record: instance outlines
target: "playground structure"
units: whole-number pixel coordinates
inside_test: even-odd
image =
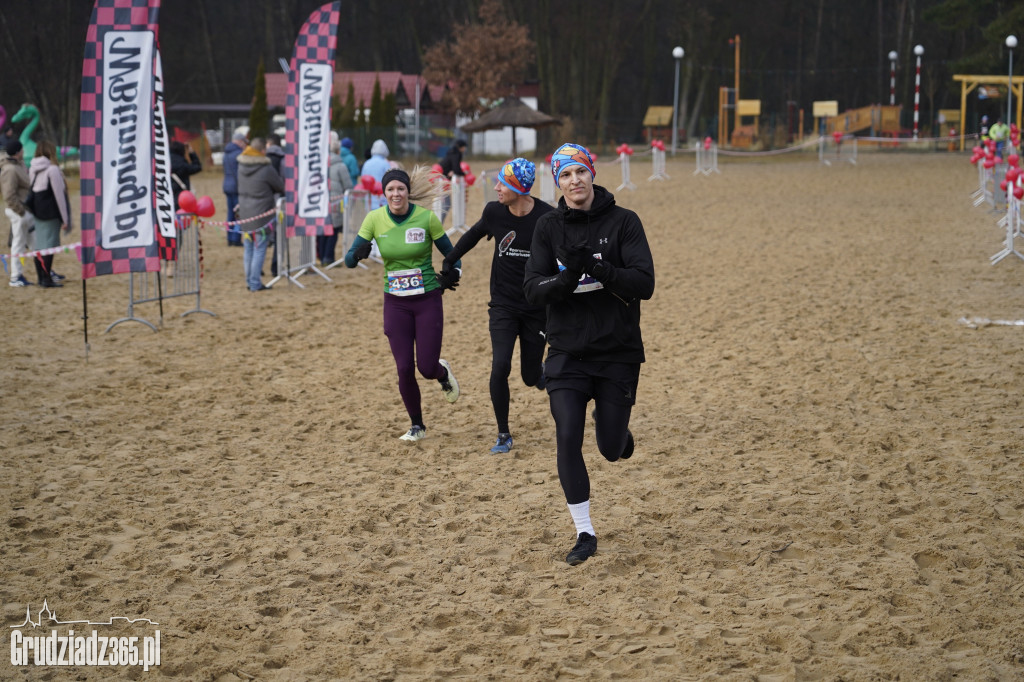
[[[1011,77],[990,75],[969,75],[957,74],[953,76],[953,80],[961,83],[961,93],[960,122],[966,121],[967,95],[980,86],[992,85],[997,86],[1008,85],[1012,91],[1011,94],[1016,102],[1014,120],[1006,123],[1016,125],[1019,130],[1022,123],[1022,95],[1024,95],[1024,76],[1015,76]],[[963,124],[960,126],[959,147],[960,151],[964,150],[966,137]]]

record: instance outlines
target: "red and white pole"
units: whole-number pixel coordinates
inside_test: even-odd
[[[897,55],[896,51],[890,51],[888,55],[890,62],[890,105],[895,105],[895,89],[896,67],[896,63]]]
[[[921,57],[924,52],[924,46],[918,45],[914,47],[914,52],[917,58],[916,63],[915,88],[914,101],[914,114],[913,137],[914,141],[918,139],[919,125],[919,111],[920,91]]]

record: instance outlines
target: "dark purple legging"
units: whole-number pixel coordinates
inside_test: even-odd
[[[443,335],[443,315],[442,290],[438,289],[421,295],[407,296],[384,295],[383,324],[397,368],[399,388],[402,399],[410,418],[414,419],[422,413],[420,391],[415,373],[417,368],[422,376],[428,379],[439,379],[445,376],[446,371],[439,361]]]

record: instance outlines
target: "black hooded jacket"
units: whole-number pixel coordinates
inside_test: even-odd
[[[655,282],[653,259],[641,221],[633,211],[616,206],[614,196],[603,187],[595,185],[592,206],[586,211],[569,208],[562,197],[557,208],[538,219],[525,271],[524,292],[529,303],[547,306],[547,341],[553,353],[564,353],[581,360],[610,362],[641,363],[645,358],[640,326],[640,300],[652,298]],[[595,257],[610,264],[613,268],[602,284],[587,274],[577,279],[560,275],[561,265],[556,256],[557,248],[581,242],[586,242]]]

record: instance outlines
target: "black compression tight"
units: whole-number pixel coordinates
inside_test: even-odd
[[[590,499],[590,483],[582,451],[587,405],[590,398],[584,393],[569,389],[560,389],[549,392],[550,408],[556,425],[557,467],[560,481],[568,504],[578,504]],[[596,440],[601,454],[610,461],[616,461],[625,449],[627,441],[627,432],[632,406],[601,401],[596,403]]]
[[[518,336],[520,341],[520,367],[522,379],[527,386],[533,386],[540,380],[544,347],[543,339],[540,344],[521,337],[519,331],[508,329],[490,330],[492,349],[492,363],[489,383],[490,395],[499,433],[510,433],[508,420],[510,396],[508,381],[511,372],[513,349]]]

